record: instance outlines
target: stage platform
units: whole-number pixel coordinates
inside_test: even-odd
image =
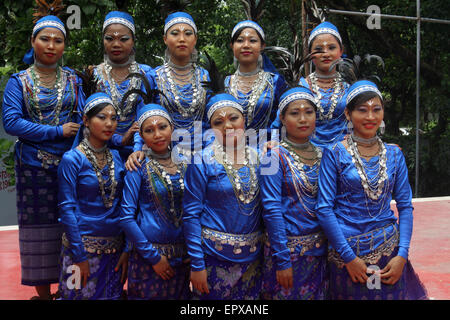
[[[425,286],[431,299],[440,300],[450,300],[450,197],[441,197],[437,198],[413,199],[414,211],[414,228],[410,251],[410,259],[412,264]],[[27,300],[36,294],[34,288],[21,285],[20,280],[20,259],[17,226],[0,227],[0,300]],[[58,285],[52,285],[52,292],[56,291]]]

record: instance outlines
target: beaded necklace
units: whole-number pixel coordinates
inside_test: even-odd
[[[334,111],[338,103],[338,99],[340,94],[343,89],[342,78],[339,72],[334,79],[334,84],[333,91],[332,95],[330,99],[331,103],[329,110],[326,114],[321,102],[322,96],[320,89],[317,83],[317,76],[315,72],[312,72],[309,76],[311,82],[312,92],[314,93],[314,97],[315,103],[319,112],[319,120],[332,120]]]
[[[253,120],[256,107],[258,101],[265,88],[267,83],[270,83],[269,80],[270,73],[259,70],[257,77],[254,81],[251,87],[251,90],[244,95],[244,102],[240,104],[246,106],[245,113],[247,127],[249,127]],[[241,87],[242,81],[238,78],[246,76],[236,70],[235,74],[231,75],[230,78],[231,85],[230,86],[230,92],[234,97],[239,98],[238,91]],[[271,114],[268,112],[267,117]]]
[[[116,188],[118,183],[115,178],[114,161],[112,154],[109,149],[105,148],[106,149],[101,148],[97,149],[99,152],[94,151],[87,139],[83,139],[79,146],[91,164],[97,177],[99,185],[100,191],[104,204],[106,208],[111,208],[113,204],[116,192]],[[94,153],[99,153],[101,152],[105,153],[107,161],[106,166],[108,166],[109,171],[108,174],[109,178],[105,181],[102,175],[102,169],[99,167],[97,159]],[[106,196],[106,182],[111,181],[109,188],[109,197]]]
[[[161,215],[166,217],[176,228],[180,228],[183,210],[181,206],[177,207],[175,204],[175,195],[171,176],[164,168],[151,154],[146,152],[146,155],[148,159],[146,166],[149,186],[153,189],[151,193],[153,198],[158,205],[158,211]],[[177,165],[177,172],[173,175],[179,175],[179,183],[182,197],[184,190],[184,175],[186,170],[186,166],[183,162]],[[155,175],[157,179],[162,183],[168,194],[168,200],[170,207],[168,208],[163,204],[163,200],[157,189],[155,178]],[[152,172],[156,173],[153,176]]]
[[[51,101],[45,105],[41,106],[39,95],[41,91],[40,88],[41,87],[40,76],[36,73],[34,64],[30,69],[31,78],[33,82],[32,93],[32,99],[30,99],[31,112],[31,116],[36,116],[41,124],[45,118],[42,113],[41,108],[44,109],[48,106],[54,104],[54,101]],[[63,104],[63,93],[64,95],[63,85],[65,82],[65,77],[62,77],[62,68],[58,66],[56,75],[56,79],[54,87],[52,90],[56,92],[56,105],[53,112],[47,118],[54,115],[52,119],[46,124],[57,126],[59,123],[59,116],[61,112]]]
[[[357,170],[358,174],[361,179],[361,183],[366,195],[372,200],[378,200],[382,194],[384,189],[385,183],[388,177],[387,174],[387,160],[386,149],[381,139],[377,137],[378,142],[380,150],[379,152],[380,154],[378,162],[372,167],[365,165],[360,156],[359,151],[357,147],[357,142],[353,138],[351,134],[347,138],[348,150],[352,158],[352,162],[354,163]],[[378,173],[370,180],[366,171],[375,171]]]
[[[175,111],[179,113],[184,118],[194,118],[201,119],[203,116],[204,107],[206,99],[206,90],[201,85],[202,78],[201,75],[201,68],[199,68],[194,64],[192,64],[192,71],[186,75],[191,75],[187,79],[185,74],[183,79],[176,78],[181,82],[187,84],[191,84],[192,90],[192,94],[185,94],[179,90],[174,79],[177,75],[173,64],[165,63],[160,69],[158,73],[160,80],[166,80],[167,86],[158,86],[163,88],[163,92],[167,97],[171,97],[171,99],[175,105]],[[173,108],[170,104],[168,107],[173,110]],[[193,100],[189,103],[188,101],[191,100],[191,96]],[[170,90],[171,95],[167,94]],[[180,102],[184,102],[184,105]]]
[[[109,62],[105,61],[103,65],[103,70],[107,78],[108,83],[110,88],[110,95],[121,121],[124,121],[133,109],[137,100],[137,94],[131,94],[127,100],[126,107],[122,110],[120,109],[120,105],[123,95],[118,91],[116,82],[112,76],[112,70],[113,68]],[[141,81],[138,77],[133,77],[129,82],[127,88],[125,92],[129,91],[133,89],[139,89],[141,86]],[[129,74],[134,73],[140,73],[139,65],[134,61],[130,63],[128,70]]]

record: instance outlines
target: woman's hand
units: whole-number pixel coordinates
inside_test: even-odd
[[[143,151],[135,151],[129,156],[125,164],[126,169],[129,171],[134,171],[138,170],[138,166],[139,168],[141,167],[141,163],[140,163],[144,158],[145,155]]]
[[[205,268],[204,270],[198,271],[191,271],[191,275],[190,280],[194,288],[200,292],[200,293],[204,293],[209,294],[209,289],[207,279],[207,272]]]
[[[268,150],[273,148],[279,145],[279,142],[275,140],[271,140],[267,142],[265,142],[263,147],[263,151],[262,155],[264,156],[267,152]]]
[[[293,286],[293,270],[291,266],[290,268],[283,270],[277,270],[276,273],[276,277],[277,281],[283,288],[287,289],[291,289]]]
[[[138,122],[134,122],[123,136],[121,144],[124,146],[132,145],[134,141],[134,133],[139,131],[139,127]]]
[[[381,281],[382,283],[390,285],[394,285],[400,278],[407,260],[400,256],[395,256],[397,257],[392,258],[385,267],[380,271],[380,275]]]
[[[155,272],[164,280],[168,280],[174,276],[175,272],[170,265],[166,256],[162,255],[160,260],[159,262],[152,266]]]
[[[367,273],[367,267],[364,261],[358,257],[355,258],[355,259],[345,265],[350,276],[352,281],[355,283],[359,282],[360,283],[366,283],[368,278]]]
[[[88,259],[84,261],[77,263],[74,264],[79,267],[80,271],[80,282],[83,288],[84,287],[85,287],[87,283],[88,278],[90,277],[90,272]]]
[[[62,125],[63,131],[63,137],[67,138],[69,137],[76,136],[77,133],[80,127],[79,123],[69,122]]]
[[[122,268],[121,281],[121,283],[125,283],[126,279],[127,279],[128,263],[129,253],[127,252],[123,252],[120,257],[118,262],[115,268],[115,272],[118,272],[120,268]]]

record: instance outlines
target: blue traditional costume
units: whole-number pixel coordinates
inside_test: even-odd
[[[398,146],[384,143],[375,136],[380,147],[380,153],[369,160],[360,157],[353,135],[349,135],[346,141],[348,146],[339,141],[324,151],[319,176],[319,190],[317,202],[317,215],[330,244],[328,257],[330,270],[330,299],[426,299],[426,292],[408,260],[408,254],[412,232],[413,219],[412,194],[408,179],[408,173],[404,156]],[[369,266],[375,264],[381,271],[392,258],[398,255],[407,260],[401,278],[393,285],[380,284],[380,288],[370,288],[367,284],[353,283],[344,265],[359,257]],[[357,81],[349,88],[346,104],[362,92],[374,92],[382,100],[382,96],[374,83],[367,81]],[[391,207],[391,198],[395,199],[399,215],[398,221]]]
[[[60,270],[58,261],[61,245],[62,226],[58,223],[57,196],[57,168],[64,152],[70,149],[74,137],[67,138],[63,137],[63,124],[70,122],[81,123],[80,114],[84,104],[84,94],[81,88],[82,81],[72,69],[57,66],[57,76],[54,88],[43,87],[35,70],[35,56],[33,48],[24,57],[24,62],[33,65],[28,69],[12,75],[5,88],[3,100],[3,125],[7,133],[18,137],[15,147],[15,161],[17,202],[22,278],[22,285],[39,286],[58,282]],[[62,32],[65,38],[66,33],[63,23],[55,16],[49,15],[38,20],[33,29],[33,39],[43,28],[55,28]]]
[[[191,270],[196,271],[207,270],[210,294],[201,296],[195,289],[193,293],[196,299],[258,299],[261,287],[262,237],[262,209],[257,178],[259,161],[256,151],[246,146],[246,163],[239,169],[235,169],[227,158],[222,146],[216,141],[203,150],[203,158],[200,153],[195,155],[193,164],[188,165],[185,178],[185,191],[183,201],[184,212],[183,217],[184,233],[189,255],[191,259]],[[225,107],[233,107],[243,113],[243,109],[234,97],[226,93],[222,93],[211,98],[207,105],[207,115],[209,120],[216,110]]]
[[[184,185],[183,181],[187,165],[179,163],[177,170],[174,174],[169,174],[157,160],[158,155],[148,149],[144,162],[138,170],[126,174],[121,213],[121,226],[134,246],[129,260],[128,281],[128,299],[190,299],[189,280],[190,266],[186,261],[187,253],[182,230],[181,218],[183,213],[182,204]],[[164,108],[155,104],[147,104],[139,110],[138,116],[140,128],[146,119],[153,116],[161,116],[165,118],[172,124],[172,119]],[[166,256],[175,272],[174,276],[168,280],[164,280],[153,270],[152,266],[160,261],[162,255]],[[171,157],[169,152],[166,158]]]
[[[91,300],[120,299],[122,294],[123,284],[120,280],[121,276],[121,270],[114,270],[125,247],[125,240],[119,224],[120,213],[119,213],[125,170],[123,163],[117,150],[109,150],[105,144],[105,150],[107,162],[103,168],[99,168],[94,152],[101,152],[93,148],[85,137],[77,147],[74,143],[73,149],[65,153],[58,168],[59,194],[59,204],[61,219],[64,229],[61,257],[61,273],[59,285],[62,300]],[[85,287],[77,288],[71,285],[72,278],[71,265],[88,260],[90,274]],[[95,93],[86,100],[85,113],[97,106],[105,103],[113,106],[113,101],[104,93]]]
[[[239,66],[234,74],[225,78],[225,84],[227,92],[234,96],[243,107],[246,121],[246,129],[254,129],[259,136],[262,130],[267,130],[268,136],[264,137],[264,141],[258,141],[259,145],[272,138],[270,135],[272,122],[276,119],[279,100],[283,92],[287,89],[287,85],[284,79],[276,70],[266,55],[261,55],[259,64],[256,70],[247,74],[239,71]],[[250,20],[246,20],[238,23],[233,29],[231,37],[233,38],[237,32],[243,28],[253,28],[265,41],[265,35],[263,29],[255,22]],[[253,84],[251,90],[247,92],[243,92],[239,85],[240,78],[256,76],[256,79]]]
[[[105,61],[94,68],[94,77],[98,81],[97,86],[98,91],[107,93],[113,101],[115,109],[118,110],[119,119],[117,129],[110,142],[110,146],[114,149],[118,149],[122,158],[125,162],[133,151],[133,145],[122,145],[123,136],[129,129],[136,120],[137,107],[144,105],[138,98],[138,94],[131,94],[122,106],[122,99],[126,92],[135,89],[139,89],[145,91],[144,85],[141,79],[134,77],[126,79],[119,84],[114,79],[111,73],[113,67],[118,66],[111,61],[105,53]],[[125,12],[113,11],[106,15],[103,27],[103,34],[109,25],[114,24],[119,24],[123,25],[129,29],[135,38],[135,25],[132,16]],[[130,56],[128,61],[123,65],[129,65],[129,73],[139,73],[145,76],[153,69],[150,66],[137,63],[134,59],[134,51]]]
[[[344,112],[346,106],[345,101],[345,96],[349,86],[342,78],[338,71],[334,76],[334,85],[328,89],[323,89],[319,87],[318,82],[319,75],[314,72],[309,75],[307,79],[303,77],[300,79],[299,84],[308,88],[312,91],[317,108],[316,115],[316,131],[310,140],[316,145],[322,147],[326,147],[342,140],[347,133],[347,121]],[[337,28],[329,22],[323,22],[313,29],[308,40],[308,44],[310,47],[315,37],[321,34],[330,34],[334,36],[342,47],[342,40]],[[272,126],[276,128],[281,126],[279,119],[276,119]]]
[[[202,86],[202,82],[209,82],[209,76],[207,71],[196,64],[196,49],[192,56],[191,62],[184,66],[177,66],[170,59],[170,53],[166,49],[166,62],[161,66],[156,67],[148,76],[149,81],[152,87],[160,90],[162,94],[156,96],[155,103],[161,105],[167,109],[173,121],[174,128],[180,132],[175,133],[177,139],[182,136],[182,141],[175,140],[174,143],[180,153],[184,154],[189,157],[192,152],[201,150],[204,144],[202,140],[202,134],[208,127],[205,111],[205,106],[211,94]],[[193,19],[188,13],[182,12],[176,12],[169,15],[165,21],[164,33],[166,34],[169,29],[176,24],[183,23],[192,27],[196,35],[197,33],[197,28]],[[177,79],[177,75],[182,71],[190,69],[191,78],[187,83],[185,79]],[[143,141],[139,136],[134,139],[138,141],[135,145],[134,152],[142,149]]]
[[[294,144],[285,137],[278,147],[270,149],[267,155],[272,158],[268,165],[261,165],[262,170],[273,166],[277,168],[276,172],[261,172],[260,181],[262,202],[264,207],[263,216],[268,235],[268,242],[265,247],[265,255],[263,277],[263,298],[268,300],[277,299],[305,300],[326,299],[328,286],[327,261],[327,242],[315,213],[318,178],[322,148],[314,146],[309,142],[296,147],[306,149],[312,148],[316,157],[315,163],[311,165],[304,164],[293,148]],[[311,104],[315,103],[311,91],[303,87],[298,87],[289,90],[282,95],[279,108],[281,113],[292,102],[298,100],[309,100]],[[285,289],[276,281],[276,270],[284,270],[293,267],[293,288]]]

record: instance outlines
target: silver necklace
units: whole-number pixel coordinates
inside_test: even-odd
[[[351,134],[353,141],[354,141],[358,143],[366,145],[371,146],[377,143],[379,138],[376,134],[374,137],[367,139],[357,136],[353,133]]]
[[[314,100],[319,112],[319,120],[332,120],[334,111],[338,103],[338,99],[339,95],[343,88],[342,82],[342,78],[340,73],[336,73],[332,95],[330,99],[331,103],[330,108],[326,114],[323,106],[321,102],[322,96],[320,89],[317,83],[317,77],[315,72],[310,74],[311,85],[314,96]]]

